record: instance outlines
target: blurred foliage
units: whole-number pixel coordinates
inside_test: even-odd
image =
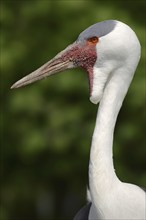
[[[118,175],[122,181],[131,182],[146,187],[145,176],[145,102],[146,98],[145,91],[146,34],[145,29],[146,20],[145,13],[146,5],[144,0],[110,1],[77,0],[75,1],[52,1],[42,0],[12,1],[2,0],[1,5],[0,17],[1,19],[1,36],[0,40],[1,46],[1,77],[0,81],[1,85],[1,100],[2,102],[1,115],[1,206],[0,211],[1,215],[0,220],[61,220],[72,219],[77,210],[86,203],[86,188],[88,176],[88,163],[91,139],[94,127],[97,108],[88,101],[89,96],[88,91],[88,82],[83,71],[79,69],[67,71],[58,75],[18,90],[10,90],[10,86],[19,79],[44,63],[76,39],[79,33],[92,24],[102,20],[111,19],[121,20],[131,26],[137,34],[140,40],[142,47],[142,56],[135,76],[119,116],[115,134],[114,145],[114,153],[115,167]]]

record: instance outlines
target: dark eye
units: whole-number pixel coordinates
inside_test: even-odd
[[[98,37],[94,36],[92,37],[87,39],[88,42],[94,44],[96,44],[98,41],[99,40]]]

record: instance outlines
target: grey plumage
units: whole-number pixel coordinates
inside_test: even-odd
[[[94,36],[101,37],[106,35],[112,31],[115,27],[117,22],[114,20],[107,20],[109,21],[100,22],[92,25],[88,28],[86,29],[82,32],[80,34],[77,40],[78,41],[82,41]],[[104,22],[104,26],[103,24]]]
[[[91,202],[89,203],[80,209],[76,215],[73,220],[88,220],[89,213],[90,209],[92,203]]]

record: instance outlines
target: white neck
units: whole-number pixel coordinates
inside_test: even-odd
[[[115,173],[114,169],[112,153],[113,137],[114,130],[117,117],[123,101],[128,89],[133,76],[134,72],[130,73],[125,69],[121,68],[110,76],[110,78],[105,87],[104,91],[103,96],[100,102],[97,116],[95,128],[92,140],[91,150],[90,154],[89,173],[89,178],[91,198],[93,203],[96,207],[100,208],[100,199],[104,200],[106,195],[108,195],[107,191],[111,189],[117,181],[119,181]],[[97,207],[96,205],[96,201],[98,201]]]

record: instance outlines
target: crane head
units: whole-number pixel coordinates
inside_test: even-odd
[[[129,52],[124,43],[120,43],[123,41],[119,41],[120,34],[124,35],[127,34],[127,28],[131,29],[126,25],[120,22],[112,20],[109,20],[97,23],[89,27],[81,33],[75,42],[70,45],[65,49],[59,53],[52,59],[36,70],[13,84],[11,88],[18,88],[42,79],[52,75],[56,73],[64,71],[64,70],[79,67],[83,68],[88,74],[90,91],[90,99],[95,105],[99,102],[102,96],[105,85],[108,79],[110,74],[114,69],[119,67],[123,61],[125,61],[127,57],[127,51],[129,55]],[[124,53],[120,53],[121,50],[122,52],[124,47]],[[120,28],[118,29],[117,27],[120,23]]]

